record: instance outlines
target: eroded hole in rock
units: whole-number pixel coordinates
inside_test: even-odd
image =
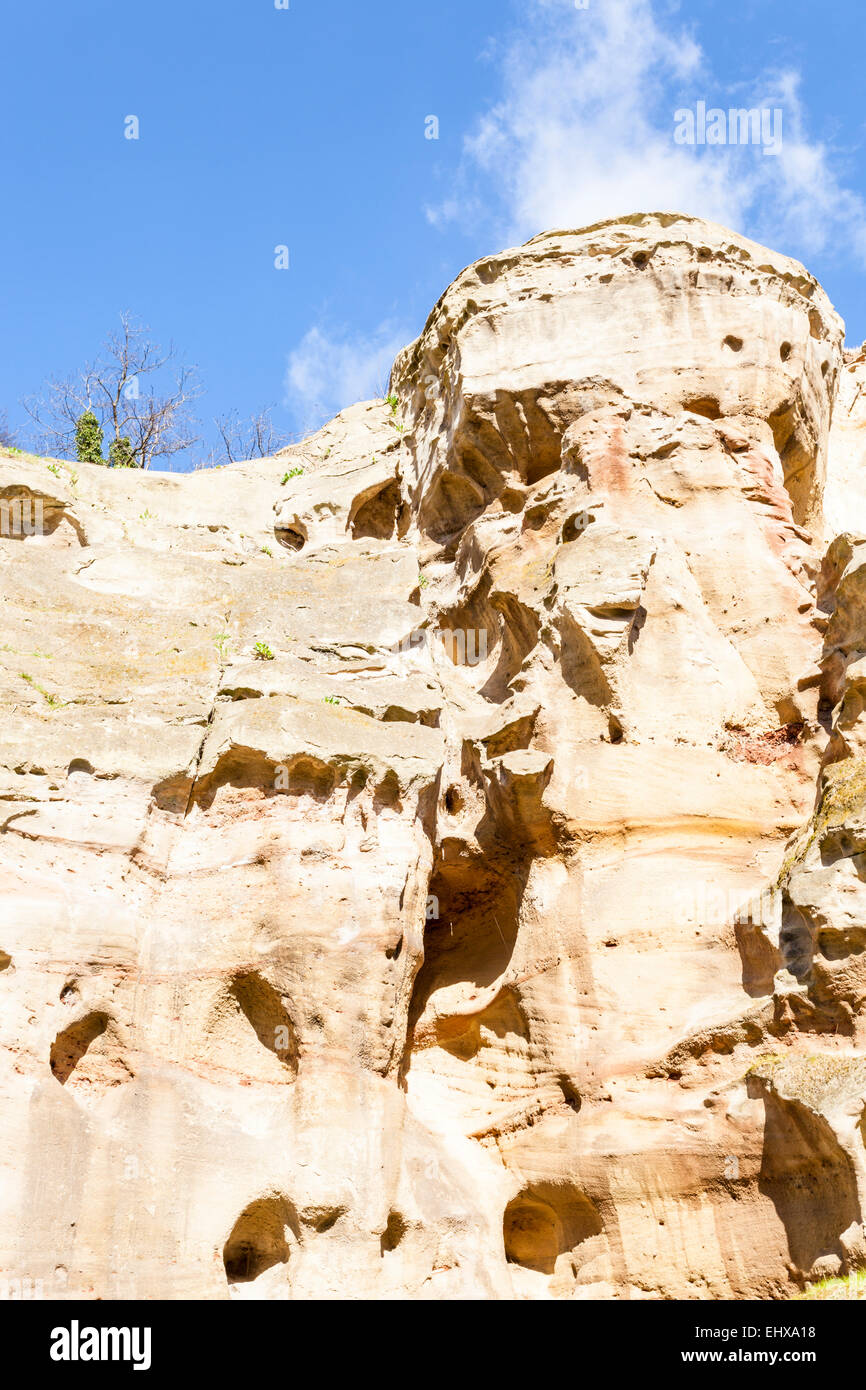
[[[275,538],[282,547],[293,552],[298,552],[303,549],[307,541],[307,535],[299,526],[293,527],[288,527],[275,528],[274,532]]]
[[[783,904],[782,924],[779,936],[780,950],[785,968],[800,982],[807,979],[812,969],[813,953],[812,935],[808,922],[798,908],[792,905],[786,895]]]
[[[500,623],[490,599],[491,581],[487,575],[465,602],[440,612],[438,625],[441,636],[441,648],[449,661],[466,669],[466,674],[471,677],[475,666],[468,667],[469,657],[475,662],[482,655],[480,679],[486,669],[487,661],[497,653],[500,641]]]
[[[12,958],[10,954],[0,949],[0,972],[8,970],[12,963]]]
[[[489,505],[501,489],[504,462],[507,451],[497,430],[489,421],[482,422],[476,418],[462,438],[456,469],[468,478]]]
[[[526,715],[514,719],[497,732],[484,738],[483,742],[488,758],[495,758],[516,750],[524,750],[529,748],[535,736],[537,718],[540,711],[537,709]]]
[[[358,507],[349,523],[353,539],[371,538],[384,540],[393,538],[397,532],[402,502],[398,481],[393,480]]]
[[[407,1226],[403,1217],[397,1211],[391,1211],[388,1218],[387,1226],[380,1239],[380,1249],[383,1256],[396,1250],[406,1234]]]
[[[262,976],[254,971],[236,977],[230,988],[230,993],[255,1032],[262,1046],[271,1052],[293,1073],[297,1070],[299,1052],[295,1028],[283,998]]]
[[[530,1043],[530,1029],[519,988],[502,980],[514,953],[529,874],[536,858],[554,852],[557,840],[538,802],[553,763],[541,764],[534,776],[518,777],[516,786],[509,782],[504,763],[487,776],[470,747],[464,746],[462,766],[463,788],[475,784],[484,791],[485,808],[465,841],[452,821],[443,826],[428,892],[438,908],[436,919],[426,923],[423,963],[416,978],[410,1003],[402,1075],[407,1078],[414,1049],[441,1047],[462,1060],[469,1061],[485,1046],[507,1051],[512,1048],[524,1055]],[[530,715],[522,732],[531,730],[534,715]],[[449,809],[448,791],[444,808]]]
[[[445,546],[459,538],[468,525],[482,514],[487,504],[487,499],[482,490],[466,478],[451,472],[445,472],[437,481],[424,501],[420,518],[424,528],[435,541]]]
[[[460,788],[456,786],[452,786],[446,791],[445,798],[445,807],[449,815],[458,815],[463,808],[464,804],[464,799]]]
[[[734,335],[727,335],[724,340],[723,345],[727,347],[733,352],[738,353],[742,350],[744,344],[742,339]]]
[[[486,577],[468,602],[439,615],[443,641],[450,643],[458,658],[455,664],[472,680],[482,697],[501,704],[513,693],[512,684],[518,676],[527,657],[537,644],[541,623],[538,615],[512,595],[502,592],[491,594],[490,579]]]
[[[384,710],[381,717],[383,722],[400,723],[416,723],[429,728],[440,728],[441,713],[439,709],[419,710],[408,710],[397,705],[392,705]]]
[[[775,447],[779,455],[782,466],[785,487],[791,499],[794,521],[804,525],[814,500],[817,453],[801,413],[797,407],[786,405],[770,416],[769,423],[773,433]],[[791,717],[798,718],[796,713]]]
[[[542,528],[549,514],[549,508],[543,505],[539,505],[526,511],[523,521],[523,531],[537,531]]]
[[[601,1218],[593,1203],[581,1192],[568,1184],[544,1183],[528,1187],[509,1203],[504,1213],[503,1230],[506,1258],[508,1262],[548,1275],[554,1272],[557,1259],[603,1231]]]
[[[629,626],[627,638],[627,647],[629,655],[633,653],[647,620],[647,610],[640,603],[633,613]],[[623,622],[628,621],[628,612],[623,615]]]
[[[339,779],[337,770],[328,764],[315,758],[299,757],[287,765],[282,765],[275,779],[276,790],[296,797],[305,796],[320,802],[325,802],[333,795]]]
[[[84,759],[73,759],[68,766],[67,777],[71,778],[77,775],[82,778],[93,776],[94,769],[90,763]]]
[[[82,526],[63,502],[44,494],[17,486],[0,488],[0,539],[25,541],[31,538],[50,539],[58,547],[87,546],[87,540]]]
[[[852,956],[861,955],[866,951],[866,927],[854,926],[843,928],[826,927],[819,930],[817,936],[817,949],[825,959],[831,961],[845,960]]]
[[[779,352],[781,361],[785,362],[788,361],[792,353],[792,343],[785,341],[780,346]]]
[[[612,703],[614,696],[598,654],[587,635],[577,621],[566,611],[561,614],[557,623],[558,640],[553,648],[558,662],[563,681],[576,694],[589,703],[603,710]]]
[[[226,1277],[229,1284],[252,1282],[275,1265],[288,1263],[290,1255],[288,1236],[296,1224],[293,1211],[286,1200],[281,1197],[261,1198],[247,1206],[238,1218],[224,1247],[223,1256]]]
[[[376,814],[380,814],[384,810],[400,813],[402,809],[399,780],[394,770],[390,769],[374,789],[373,798],[373,807]]]
[[[250,801],[258,794],[259,800],[277,796],[308,797],[320,803],[325,802],[332,796],[340,776],[339,770],[325,762],[302,754],[279,765],[257,750],[236,746],[221,758],[212,773],[196,780],[191,793],[187,779],[176,778],[156,787],[153,794],[158,808],[173,811],[186,811],[195,806],[210,811],[219,795]]]
[[[682,403],[684,410],[711,420],[721,419],[721,410],[719,402],[715,397],[706,396],[687,400]]]
[[[734,924],[734,933],[741,959],[743,989],[754,999],[772,994],[775,976],[781,965],[781,957],[767,933],[760,929],[760,925],[746,919],[737,919]]]
[[[420,528],[447,546],[498,497],[506,510],[520,511],[517,488],[508,483],[516,477],[527,487],[560,470],[562,438],[568,425],[580,412],[577,384],[572,380],[547,382],[542,395],[536,388],[521,391],[499,390],[473,396],[461,418],[453,444],[449,468],[420,499],[419,520]]]
[[[825,731],[830,734],[832,728],[834,704],[832,700],[824,698],[820,700],[818,704],[817,715],[818,722]]]
[[[595,519],[583,510],[568,518],[563,525],[562,534],[562,543],[567,544],[577,539],[584,534],[588,527]]]
[[[518,1041],[529,1042],[529,1027],[517,994],[514,990],[506,988],[484,1009],[472,1016],[457,1015],[436,1020],[436,1044],[454,1057],[462,1061],[472,1061],[493,1038],[512,1044]],[[488,1085],[495,1086],[495,1081],[488,1081]]]
[[[567,1076],[561,1075],[557,1080],[565,1102],[568,1107],[576,1113],[580,1110],[582,1102],[580,1094],[576,1087]]]
[[[305,1219],[309,1219],[309,1223],[318,1234],[323,1234],[334,1228],[339,1220],[345,1213],[345,1208],[341,1206],[333,1208],[323,1209],[312,1214],[308,1217],[305,1212]]]
[[[560,1223],[554,1210],[545,1203],[526,1197],[520,1197],[511,1202],[506,1210],[503,1229],[506,1257],[509,1263],[513,1263],[548,1274],[553,1273],[556,1260],[565,1247]]]
[[[559,471],[562,465],[562,437],[567,427],[578,413],[573,402],[571,383],[553,384],[550,395],[542,397],[530,392],[523,392],[518,404],[523,426],[521,440],[526,439],[525,454],[519,458],[522,479],[527,486],[532,486]]]
[[[65,1085],[96,1039],[105,1033],[109,1022],[108,1014],[95,1012],[73,1024],[58,1035],[51,1047],[50,1058],[51,1071],[61,1085]]]
[[[526,501],[525,494],[515,489],[506,487],[502,492],[498,499],[503,510],[515,515],[522,511]]]
[[[413,1048],[419,1043],[439,1045],[461,1060],[470,1060],[481,1048],[481,1027],[502,1038],[509,1033],[525,1038],[528,1030],[518,1002],[512,991],[504,991],[477,1015],[438,1019],[432,1031],[422,1019],[435,992],[468,982],[479,992],[494,983],[506,971],[516,944],[520,909],[533,856],[523,848],[503,841],[497,849],[502,861],[497,864],[492,825],[479,831],[486,844],[489,840],[489,854],[479,859],[450,850],[439,857],[428,890],[438,905],[438,919],[426,924],[424,961],[416,979],[409,1008],[408,1033],[403,1072],[408,1073]]]

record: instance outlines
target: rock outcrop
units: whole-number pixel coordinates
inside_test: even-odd
[[[788,1298],[814,1280],[866,1269],[866,474],[862,467],[866,368],[817,282],[799,264],[698,219],[657,213],[541,237],[463,271],[393,368],[390,401],[355,406],[280,457],[182,477],[0,455],[0,704],[0,1041],[0,1276],[41,1282],[47,1296],[98,1298]]]

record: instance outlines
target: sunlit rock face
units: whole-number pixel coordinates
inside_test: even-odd
[[[585,230],[544,233],[523,247],[476,263],[463,272],[437,303],[420,338],[396,361],[394,381],[410,401],[416,437],[411,474],[415,507],[422,526],[438,537],[456,534],[503,492],[504,480],[531,485],[559,471],[563,428],[589,410],[622,403],[648,405],[674,415],[686,411],[714,420],[746,414],[769,425],[798,522],[811,519],[819,509],[826,462],[828,424],[841,362],[842,324],[817,282],[797,263],[713,225],[686,216],[654,214],[598,224]]]
[[[390,401],[357,405],[281,457],[188,476],[142,474],[12,455],[0,457],[0,564],[4,597],[0,654],[0,1039],[0,1277],[12,1291],[30,1279],[51,1298],[786,1298],[814,1279],[865,1266],[866,998],[866,553],[860,356],[842,351],[842,325],[817,283],[800,265],[703,221],[659,213],[543,237],[463,271],[394,366]]]

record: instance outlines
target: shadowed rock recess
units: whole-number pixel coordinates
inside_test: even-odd
[[[780,1299],[866,1265],[866,366],[818,283],[797,263],[700,219],[650,213],[540,237],[464,270],[392,369],[391,401],[356,405],[280,457],[180,477],[0,454],[0,499],[40,506],[45,523],[0,534],[0,865],[0,1274],[44,1280],[46,1296],[95,1298]]]

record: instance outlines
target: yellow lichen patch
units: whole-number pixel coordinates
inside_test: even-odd
[[[779,1095],[800,1101],[816,1111],[838,1102],[849,1096],[866,1096],[866,1058],[849,1055],[823,1053],[802,1057],[788,1057],[772,1055],[761,1058],[749,1069],[749,1074],[768,1082]]]
[[[798,865],[803,862],[811,846],[831,828],[841,826],[850,817],[866,810],[866,756],[848,758],[827,767],[824,772],[824,784],[820,801],[811,818],[796,836],[783,860],[776,883],[778,889]]]

